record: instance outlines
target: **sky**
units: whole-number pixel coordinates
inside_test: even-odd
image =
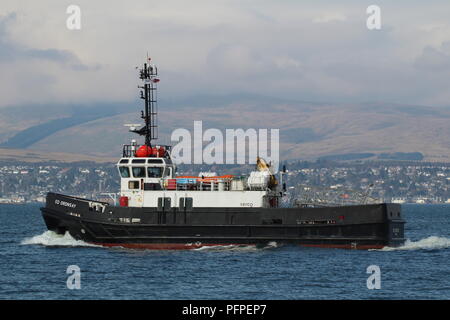
[[[204,94],[213,95],[247,93],[305,101],[353,103],[375,101],[443,107],[450,106],[450,1],[370,1],[356,0],[352,1],[200,0],[187,1],[177,0],[154,1],[148,0],[121,1],[55,0],[1,0],[0,8],[0,107],[32,104],[84,103],[130,101],[137,97],[137,66],[144,62],[147,52],[160,71],[159,96],[177,99]],[[81,8],[81,30],[70,30],[66,27],[67,7],[74,4]],[[378,5],[381,10],[381,30],[368,30],[366,25],[368,5]]]

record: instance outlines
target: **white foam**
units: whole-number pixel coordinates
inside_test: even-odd
[[[385,247],[376,251],[385,251],[408,250],[422,250],[445,249],[450,248],[450,238],[434,236],[432,236],[416,241],[412,241],[408,239],[406,240],[404,245],[399,247]]]
[[[52,231],[46,231],[40,235],[37,235],[33,237],[24,239],[21,243],[23,245],[40,245],[53,247],[99,247],[96,245],[90,244],[83,241],[74,239],[67,231],[63,236]]]
[[[239,246],[237,245],[215,245],[213,246],[209,245],[205,245],[197,248],[195,248],[192,250],[199,251],[222,251],[233,250],[237,248]],[[252,247],[250,246],[245,246],[248,247]]]
[[[206,245],[192,250],[201,251],[252,251],[256,251],[268,249],[277,248],[278,244],[275,242],[269,242],[266,246],[262,247],[259,247],[255,245],[238,245],[234,244],[226,245],[206,246]]]

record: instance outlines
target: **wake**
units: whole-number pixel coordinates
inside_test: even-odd
[[[261,247],[254,245],[236,245],[232,244],[228,245],[206,246],[205,246],[200,247],[192,250],[196,251],[232,251],[247,252],[264,250],[276,248],[280,246],[275,242],[269,242],[266,246],[262,247]]]
[[[445,249],[450,248],[450,238],[434,236],[432,236],[416,241],[412,241],[407,239],[404,245],[399,247],[385,247],[381,249],[375,251],[390,251],[413,250],[424,250]]]
[[[21,245],[39,245],[47,247],[102,247],[101,245],[97,245],[88,243],[81,240],[76,240],[67,232],[63,235],[58,234],[52,231],[45,231],[44,233],[25,239],[21,241]],[[256,251],[268,249],[277,248],[278,244],[275,242],[269,242],[266,246],[262,247],[258,247],[254,245],[226,245],[208,246],[204,246],[194,249],[190,249],[197,251],[239,251],[243,252]],[[133,250],[135,249],[131,249],[124,248],[122,249]]]
[[[40,245],[50,247],[99,247],[99,246],[87,243],[81,240],[76,240],[67,232],[63,235],[58,234],[52,231],[46,231],[40,235],[33,236],[33,237],[22,240],[21,245]]]

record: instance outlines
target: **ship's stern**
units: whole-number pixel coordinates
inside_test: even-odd
[[[402,209],[400,204],[388,203],[385,206],[385,212],[387,224],[387,246],[392,247],[398,247],[403,245],[405,241],[404,233],[404,229],[405,221],[402,215]]]

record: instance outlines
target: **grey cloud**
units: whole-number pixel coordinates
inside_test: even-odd
[[[100,68],[100,65],[90,66],[82,63],[78,57],[70,51],[51,48],[45,49],[29,48],[9,39],[7,30],[9,26],[15,22],[17,17],[16,13],[11,13],[5,16],[0,16],[0,62],[9,62],[27,59],[33,59],[50,61],[64,66],[76,71],[84,71],[93,69],[96,70]]]
[[[442,44],[440,48],[438,49],[428,46],[424,48],[422,54],[416,59],[414,64],[416,68],[428,72],[443,72],[450,71],[450,54],[447,53],[450,46],[450,41]]]
[[[73,54],[67,50],[47,49],[42,50],[38,49],[24,49],[22,52],[23,56],[25,57],[53,61],[61,63],[68,63],[76,61],[78,62],[78,58]]]
[[[48,5],[48,20],[38,34],[47,36],[41,48],[31,48],[24,39],[8,39],[8,31],[15,19],[14,15],[0,17],[0,62],[15,59],[28,59],[41,72],[47,72],[39,64],[44,61],[72,70],[81,71],[102,69],[97,73],[90,74],[88,80],[84,72],[74,73],[65,78],[58,70],[49,70],[58,80],[58,91],[52,92],[52,99],[66,99],[63,93],[70,94],[72,99],[100,99],[113,88],[118,97],[124,99],[133,96],[134,79],[129,67],[138,64],[148,50],[159,68],[161,76],[161,96],[174,96],[178,98],[208,92],[212,94],[232,94],[237,91],[297,99],[334,102],[378,100],[408,103],[431,103],[447,105],[450,100],[447,85],[450,68],[450,42],[435,47],[435,39],[448,40],[448,17],[444,14],[450,7],[447,0],[434,8],[416,1],[406,12],[404,6],[381,0],[382,16],[382,30],[371,31],[366,28],[366,4],[353,0],[335,4],[330,0],[309,3],[294,1],[279,2],[272,0],[216,2],[206,1],[193,4],[179,0],[167,4],[163,2],[153,5],[144,0],[121,4],[105,1],[101,4],[80,1],[81,6],[89,9],[84,12],[83,32],[63,38],[64,32],[52,30],[53,25],[64,23],[64,15],[59,16],[55,9]],[[24,21],[18,32],[34,35],[34,22]],[[98,65],[87,65],[78,59],[81,55],[102,61],[103,68]],[[35,12],[34,6],[24,6],[16,12]],[[51,43],[55,40],[66,45],[57,48]],[[96,83],[95,89],[90,85],[91,81]],[[428,28],[438,23],[439,28]],[[108,6],[107,14],[101,9]],[[78,90],[71,90],[75,84]]]
[[[17,14],[13,12],[4,16],[0,16],[0,39],[6,34],[6,30],[8,25],[13,22],[16,21],[17,15]]]

